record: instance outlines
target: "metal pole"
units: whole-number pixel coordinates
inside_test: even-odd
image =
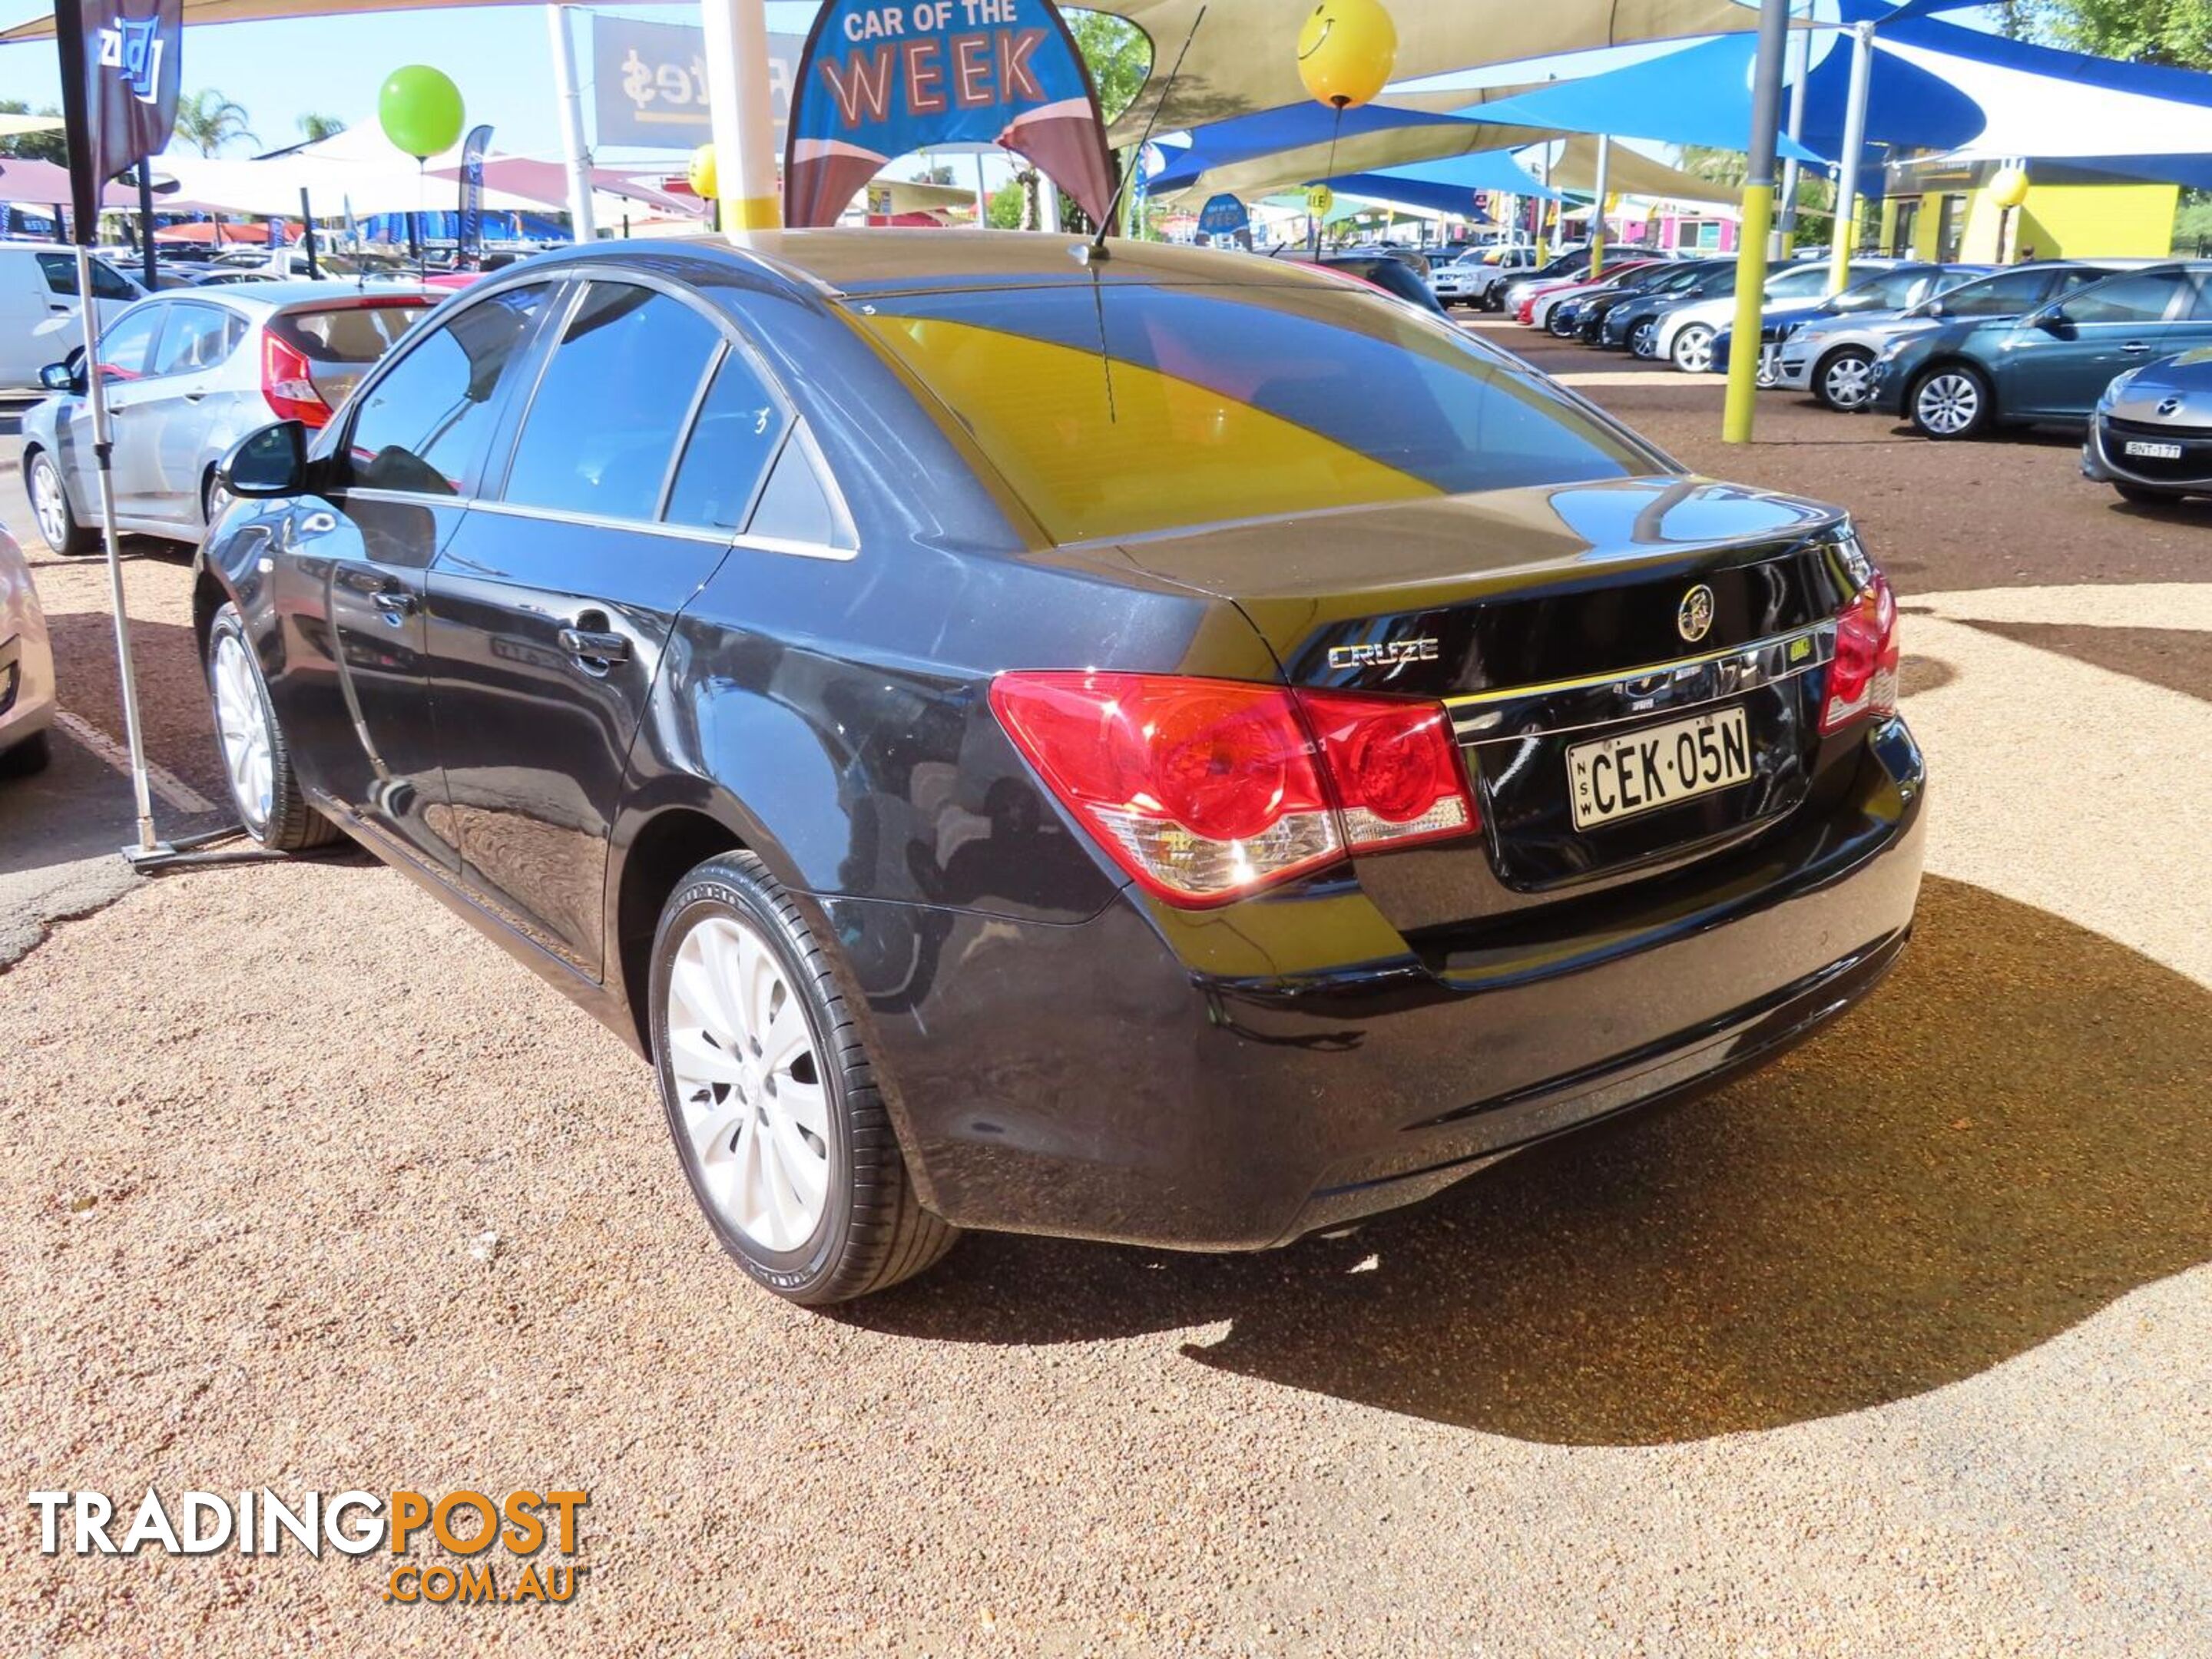
[[[1552,143],[1547,141],[1542,151],[1543,169],[1542,180],[1547,193],[1538,198],[1535,204],[1536,211],[1534,265],[1540,268],[1547,262],[1546,232],[1546,221],[1550,204],[1549,191],[1551,186],[1552,164]]]
[[[149,295],[158,289],[154,235],[154,208],[149,162],[143,159],[136,165],[143,283]]]
[[[109,580],[126,738],[131,764],[137,831],[137,853],[149,855],[161,850],[154,832],[148,771],[140,720],[131,637],[123,585],[112,476],[112,439],[99,356],[100,322],[92,286],[89,251],[81,240],[75,252],[101,525]]]
[[[568,197],[574,240],[580,245],[590,245],[597,236],[592,200],[590,150],[586,147],[573,40],[564,5],[548,5],[546,12],[562,124],[564,161],[568,175]]]
[[[782,222],[774,136],[768,35],[763,0],[702,0],[702,12],[713,133],[726,228],[733,233],[775,228]]]
[[[1802,141],[1809,68],[1810,28],[1793,27],[1790,36],[1790,90],[1786,131],[1793,143]],[[1784,257],[1794,252],[1801,171],[1799,161],[1794,155],[1784,160],[1778,231],[1772,251],[1777,257]],[[1811,0],[1807,0],[1807,22],[1811,21]]]
[[[1842,155],[1834,214],[1829,292],[1838,293],[1849,283],[1850,258],[1856,244],[1860,207],[1858,183],[1865,133],[1875,28],[1871,21],[1854,25]]]
[[[1038,186],[1040,194],[1040,218],[1042,229],[1056,235],[1062,231],[1059,190],[1054,179],[1040,172]]]
[[[1752,435],[1767,264],[1767,241],[1772,218],[1776,151],[1790,0],[1762,0],[1753,90],[1752,119],[1736,267],[1735,307],[1723,431],[1723,442],[1747,443]]]
[[[1607,236],[1606,210],[1608,182],[1610,140],[1608,136],[1599,135],[1597,143],[1595,178],[1595,200],[1592,211],[1590,239],[1591,258],[1589,276],[1593,281],[1601,276]]]
[[[985,175],[982,153],[979,149],[974,155],[976,179],[976,226],[979,229],[988,228],[989,197]]]
[[[307,276],[312,280],[319,278],[317,242],[314,222],[312,215],[308,189],[302,187],[300,193],[302,221],[302,242],[306,258]]]

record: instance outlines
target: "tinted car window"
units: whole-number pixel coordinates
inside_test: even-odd
[[[783,435],[784,419],[781,409],[744,353],[732,349],[721,362],[686,443],[665,514],[669,522],[734,532],[743,526],[747,507]]]
[[[364,306],[288,313],[271,319],[266,326],[273,333],[313,362],[368,364],[377,361],[424,316],[428,307],[412,305]]]
[[[2063,304],[2067,318],[2076,324],[2148,323],[2162,319],[2175,293],[2186,280],[2179,271],[2152,271],[2124,276],[2068,297]]]
[[[161,305],[151,305],[127,314],[100,335],[99,359],[103,369],[118,378],[136,379],[146,374],[155,336],[161,325],[164,313],[171,307]]]
[[[470,307],[418,341],[374,386],[360,407],[347,442],[356,485],[445,495],[457,494],[471,480],[489,436],[498,390],[551,290],[549,284],[539,284],[505,292]]]
[[[73,298],[78,291],[73,254],[42,253],[35,256],[51,292]],[[131,282],[98,258],[89,261],[93,291],[97,299],[126,301],[139,296],[139,291]]]
[[[1981,317],[2016,315],[2035,307],[2050,287],[2051,273],[2046,270],[2025,270],[1998,274],[1962,285],[1941,297],[1945,317]]]
[[[1085,287],[887,296],[848,315],[911,369],[974,439],[1054,538],[1071,540],[1324,508],[1650,471],[1659,463],[1614,428],[1444,326],[1373,295],[1305,286],[1198,289]]]
[[[749,536],[793,543],[851,549],[854,540],[833,506],[804,444],[795,439],[785,446],[746,528]]]
[[[206,305],[179,305],[173,308],[161,337],[150,373],[159,375],[188,373],[216,366],[227,357],[236,337],[233,331],[234,319],[228,313]]]
[[[508,471],[503,498],[516,504],[617,518],[650,520],[658,515],[663,484],[694,395],[722,337],[714,325],[686,304],[647,289],[619,283],[595,283],[566,326],[532,398]]]

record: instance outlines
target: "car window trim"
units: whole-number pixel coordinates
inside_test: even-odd
[[[161,348],[166,344],[168,330],[181,314],[195,310],[211,313],[225,320],[225,334],[228,334],[228,319],[236,314],[226,308],[200,299],[179,299],[163,301],[171,308],[165,313],[155,340],[152,356],[158,358]],[[214,363],[159,372],[150,371],[138,378],[142,380],[158,380],[209,371],[224,366],[235,345],[227,345],[223,357]]]
[[[730,356],[732,345],[726,334],[710,356],[695,386],[676,434],[676,439],[665,464],[653,510],[653,522],[666,523],[668,511],[678,477],[696,432],[696,423],[715,378]],[[756,479],[753,495],[757,498],[760,480]],[[750,498],[745,508],[748,516],[753,501]],[[741,526],[746,518],[739,517]]]
[[[100,356],[95,367],[109,367],[104,356],[115,332],[141,315],[152,314],[155,326],[147,343],[145,361],[150,365],[157,357],[171,311],[179,301],[156,295],[132,303],[131,310],[99,331]],[[123,371],[128,377],[126,384],[133,386],[157,378],[149,372]]]
[[[794,416],[788,422],[777,450],[763,472],[745,514],[745,528],[734,540],[737,546],[787,556],[843,562],[858,559],[860,550],[858,529],[834,475],[804,418]],[[796,447],[800,463],[808,467],[831,513],[835,533],[842,535],[848,544],[756,534],[750,528],[771,477]]]

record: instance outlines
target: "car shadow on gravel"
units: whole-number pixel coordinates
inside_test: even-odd
[[[2100,935],[1968,884],[1929,878],[1913,945],[1883,989],[1813,1043],[1712,1097],[1553,1141],[1354,1234],[1250,1257],[1190,1255],[1006,1236],[975,1236],[925,1279],[841,1312],[856,1325],[927,1339],[1019,1344],[1085,1340],[1225,1324],[1183,1346],[1195,1363],[1426,1419],[1551,1443],[1657,1443],[1771,1428],[1892,1402],[1975,1375],[2034,1348],[2140,1286],[2212,1259],[2212,1140],[2203,1133],[2212,1058],[2212,991]]]

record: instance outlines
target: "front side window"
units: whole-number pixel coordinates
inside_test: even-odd
[[[103,373],[112,379],[132,380],[147,374],[156,336],[161,328],[167,306],[150,305],[126,314],[100,335],[98,358]]]
[[[1825,267],[1806,266],[1778,276],[1767,283],[1765,291],[1768,299],[1781,300],[1812,297],[1824,292],[1830,274]]]
[[[883,298],[847,313],[859,328],[923,382],[953,428],[969,434],[1050,537],[1065,542],[1316,510],[1662,471],[1659,458],[1523,369],[1395,304],[1352,290],[1282,285],[1206,288],[1082,285],[1036,289],[942,292]]]
[[[218,366],[228,356],[234,336],[231,315],[209,305],[179,305],[173,309],[161,337],[150,373],[158,376],[189,373]]]
[[[95,298],[125,302],[142,296],[139,288],[102,261],[95,258],[88,262],[93,290]],[[78,292],[74,255],[42,252],[35,256],[49,290],[58,295],[74,298]]]
[[[2148,324],[2162,320],[2176,293],[2186,281],[2180,271],[2168,270],[2137,273],[2118,277],[2067,297],[2063,307],[2067,319],[2078,325],[2120,324]]]
[[[470,307],[415,343],[370,390],[354,420],[347,446],[354,485],[447,495],[457,495],[471,483],[491,433],[499,393],[552,289],[542,283],[506,291]]]
[[[695,392],[722,340],[716,325],[683,302],[640,285],[594,282],[564,330],[536,391],[518,440],[502,494],[509,503],[611,518],[651,520],[658,515],[663,484]]]
[[[2041,270],[2025,270],[1999,274],[1964,284],[1941,297],[1945,317],[1998,317],[2019,314],[2039,305],[2050,283],[2050,272]]]

